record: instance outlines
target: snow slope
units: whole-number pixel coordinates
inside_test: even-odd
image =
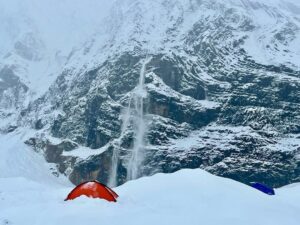
[[[102,25],[102,20],[106,16],[113,1],[88,0],[83,5],[81,1],[62,0],[55,3],[50,0],[41,1],[35,0],[14,0],[10,1],[0,0],[0,19],[3,25],[0,28],[0,37],[2,44],[0,47],[0,69],[8,67],[13,69],[13,71],[29,89],[28,102],[43,95],[62,71],[72,53],[82,46]]]
[[[105,201],[82,197],[73,201],[63,202],[64,199],[72,188],[68,182],[54,178],[48,171],[47,166],[39,156],[30,151],[13,137],[0,136],[0,224],[44,225],[93,224],[97,221],[102,224],[146,224],[206,224],[227,224],[234,225],[249,224],[253,225],[270,224],[286,224],[293,225],[299,224],[299,218],[300,184],[295,184],[276,190],[277,196],[269,196],[236,181],[212,175],[199,169],[193,170],[184,170],[171,174],[160,174],[131,181],[115,189],[120,196],[117,203],[109,203]]]
[[[73,201],[65,202],[63,200],[71,189],[65,187],[47,186],[22,178],[0,178],[0,199],[0,224],[43,224],[47,225],[60,224],[94,224],[96,220],[104,224],[207,224],[227,224],[234,225],[249,224],[253,225],[270,224],[284,224],[295,225],[299,223],[299,203],[300,197],[299,193],[300,185],[291,186],[276,190],[277,196],[268,196],[247,186],[228,179],[217,177],[201,170],[183,170],[173,174],[161,174],[129,182],[115,189],[120,196],[118,203],[109,203],[102,200],[95,200],[82,197]]]
[[[54,186],[59,185],[70,186],[70,184],[67,180],[62,177],[58,179],[49,172],[53,169],[51,164],[45,162],[45,159],[40,154],[36,153],[29,147],[22,142],[24,133],[23,134],[5,135],[0,135],[0,179],[19,180],[42,183],[41,184]]]

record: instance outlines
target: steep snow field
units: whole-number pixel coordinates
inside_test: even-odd
[[[96,222],[100,224],[184,224],[209,224],[218,225],[222,224],[239,225],[284,224],[293,225],[299,224],[300,218],[299,212],[300,208],[300,184],[294,184],[276,190],[276,196],[269,196],[238,182],[212,175],[199,169],[193,170],[182,170],[173,174],[160,174],[131,181],[115,189],[120,196],[117,203],[111,203],[101,200],[82,197],[73,201],[64,202],[64,199],[73,187],[63,178],[57,179],[49,173],[49,165],[45,164],[42,158],[28,149],[22,142],[14,141],[14,137],[0,136],[0,224],[42,225],[92,224]]]
[[[106,16],[113,1],[97,0],[87,0],[84,5],[80,0],[63,0],[55,3],[50,0],[39,1],[37,0],[14,0],[10,1],[0,0],[0,20],[3,24],[0,28],[0,41],[5,44],[0,45],[0,70],[4,67],[14,68],[14,72],[29,89],[31,93],[29,99],[40,97],[50,86],[61,72],[69,57],[98,31],[102,26],[102,21]]]

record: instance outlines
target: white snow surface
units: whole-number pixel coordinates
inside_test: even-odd
[[[52,166],[51,164],[46,163],[44,158],[39,154],[35,152],[29,147],[22,142],[23,138],[21,137],[25,134],[20,134],[18,135],[14,134],[0,135],[0,179],[17,180],[23,180],[32,182],[36,182],[53,186],[59,184],[70,185],[69,180],[61,178],[57,179],[56,177],[51,174]],[[0,214],[1,216],[1,209]]]
[[[300,220],[300,204],[300,184],[294,184],[276,190],[276,196],[268,196],[248,186],[232,180],[215,176],[199,169],[192,170],[188,169],[182,170],[172,174],[157,174],[151,177],[146,177],[128,182],[114,190],[119,194],[118,203],[110,203],[100,199],[92,199],[85,197],[81,197],[74,200],[65,202],[64,200],[73,187],[63,178],[59,179],[50,174],[48,165],[35,153],[31,151],[21,142],[12,136],[0,136],[0,224],[29,225],[71,225],[94,224],[99,221],[102,225],[126,224],[130,225],[141,224],[149,225],[156,224],[161,225],[174,224],[192,224],[218,225],[222,224],[239,225],[257,225],[266,224],[279,225],[283,224],[298,225]]]
[[[63,154],[63,156],[72,156],[77,157],[81,159],[86,159],[91,156],[93,155],[97,155],[103,153],[106,149],[107,146],[105,146],[101,148],[97,149],[93,149],[86,147],[80,146],[80,147],[68,152],[64,151]]]

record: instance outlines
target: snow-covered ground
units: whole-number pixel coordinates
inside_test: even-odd
[[[61,178],[55,178],[50,172],[49,167],[40,156],[30,150],[13,136],[0,136],[0,224],[40,225],[95,224],[126,224],[130,225],[139,224],[155,224],[159,225],[176,224],[192,224],[219,225],[223,224],[238,225],[250,224],[255,225],[279,224],[298,225],[300,220],[300,184],[294,184],[276,190],[276,196],[268,196],[250,187],[232,180],[212,175],[199,169],[191,170],[182,170],[173,174],[160,174],[128,182],[114,190],[119,194],[118,203],[110,203],[103,200],[82,197],[65,203],[64,199],[73,187],[69,182]]]

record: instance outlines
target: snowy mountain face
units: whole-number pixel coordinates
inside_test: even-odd
[[[108,183],[115,171],[114,185],[123,184],[126,180],[161,172],[168,173],[184,168],[202,168],[215,174],[236,179],[242,182],[258,181],[277,187],[300,180],[300,97],[300,5],[297,1],[287,0],[264,1],[260,0],[182,0],[178,1],[162,0],[153,1],[133,0],[118,0],[111,4],[89,0],[89,4],[84,6],[78,1],[63,0],[56,7],[35,1],[32,6],[25,1],[9,4],[1,3],[0,19],[5,21],[0,33],[5,45],[0,46],[0,106],[1,128],[3,132],[25,133],[22,137],[25,143],[44,155],[46,160],[57,165],[58,172],[67,175],[74,184],[93,179]]]

